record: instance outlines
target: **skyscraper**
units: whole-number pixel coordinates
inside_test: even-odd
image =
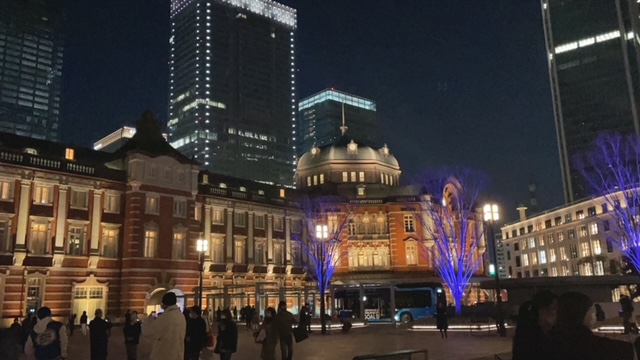
[[[63,35],[62,30],[63,12],[63,2],[58,0],[0,0],[0,132],[7,132],[39,139],[57,141],[59,134],[58,128],[61,90],[61,81],[63,57]]]
[[[376,103],[371,100],[332,89],[327,89],[301,100],[298,107],[299,112],[298,119],[299,135],[296,142],[296,150],[298,157],[310,150],[314,143],[319,147],[334,143],[341,135],[341,129],[343,118],[349,130],[348,134],[353,134],[361,141],[373,146],[376,142],[377,134],[377,122]]]
[[[588,196],[588,190],[577,172],[572,167],[573,157],[588,148],[599,132],[640,133],[638,113],[640,101],[640,42],[639,5],[636,0],[542,0],[542,10],[558,144],[565,196],[567,203]]]
[[[289,185],[293,182],[295,123],[296,110],[295,93],[295,50],[296,10],[269,0],[172,0],[171,5],[169,128],[170,143],[188,157],[192,156],[210,170],[217,173],[269,183]]]

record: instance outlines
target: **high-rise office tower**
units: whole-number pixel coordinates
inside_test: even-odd
[[[588,148],[600,132],[639,133],[640,75],[640,26],[637,0],[542,0],[542,11],[559,152],[566,201],[571,202],[589,195],[588,190],[572,163],[574,157]]]
[[[377,135],[377,122],[376,103],[371,100],[332,89],[327,89],[301,100],[298,107],[298,125],[299,130],[296,143],[296,151],[298,157],[310,150],[314,143],[319,147],[325,145],[334,143],[341,135],[341,128],[343,120],[348,128],[348,135],[356,137],[360,141],[372,146],[376,143]]]
[[[7,132],[35,138],[56,141],[59,135],[59,117],[63,55],[63,34],[62,30],[63,12],[63,2],[58,0],[0,0],[0,132]]]
[[[269,0],[172,0],[171,5],[169,126],[170,143],[188,157],[192,156],[213,172],[269,183],[287,185],[293,182],[296,103],[295,98],[295,50],[296,10]]]

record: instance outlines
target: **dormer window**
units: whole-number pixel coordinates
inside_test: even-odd
[[[247,190],[246,187],[241,187],[243,186],[239,187],[239,191],[244,192],[248,191]]]
[[[70,148],[66,148],[65,153],[65,159],[70,160],[74,160],[75,158],[75,153],[74,149]]]
[[[264,195],[264,193],[265,195],[264,190],[258,190],[258,195]]]
[[[353,138],[350,143],[347,146],[347,150],[348,154],[352,155],[357,154],[358,150],[358,144],[354,142]]]
[[[219,185],[219,189],[220,188],[226,189],[227,187],[226,183],[220,183]]]
[[[208,174],[203,174],[202,179],[202,183],[207,184],[208,184],[209,180],[209,178]]]
[[[365,185],[359,185],[357,188],[357,195],[360,197],[364,197],[365,195]]]
[[[32,155],[38,155],[38,151],[36,149],[32,148],[25,148],[23,151],[24,153]]]

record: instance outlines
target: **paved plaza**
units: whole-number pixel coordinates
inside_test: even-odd
[[[312,333],[309,339],[294,345],[294,360],[338,360],[342,359],[349,360],[355,356],[376,353],[383,353],[409,349],[429,349],[429,360],[448,359],[462,359],[493,358],[493,354],[509,352],[511,345],[511,337],[502,338],[482,332],[471,334],[464,332],[451,332],[447,340],[442,340],[439,334],[434,332],[414,332],[402,328],[396,329],[390,324],[383,325],[371,325],[366,328],[356,329],[347,334],[336,332],[327,336],[322,336],[316,332]],[[260,345],[254,343],[250,332],[239,326],[239,337],[238,352],[234,354],[233,359],[244,360],[259,360]],[[83,337],[80,331],[76,331],[70,339],[68,360],[84,360],[89,359],[89,337]],[[108,359],[126,360],[121,327],[114,327],[110,338]],[[141,343],[139,360],[147,360],[149,355],[145,356],[145,345]],[[216,359],[220,357],[207,354],[201,360]]]

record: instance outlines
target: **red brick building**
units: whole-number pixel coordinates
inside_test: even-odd
[[[337,287],[406,282],[438,281],[431,264],[420,255],[422,245],[429,242],[414,211],[418,194],[412,187],[399,186],[400,167],[388,148],[374,149],[343,138],[335,144],[321,149],[316,147],[300,158],[296,179],[300,189],[296,190],[223,176],[201,170],[198,163],[181,155],[163,139],[160,122],[149,112],[138,121],[136,135],[113,154],[0,133],[0,316],[6,326],[12,318],[47,304],[58,318],[85,311],[91,315],[96,308],[102,308],[109,317],[120,317],[129,309],[147,313],[158,309],[162,295],[168,291],[176,292],[181,306],[194,304],[200,274],[196,239],[207,239],[209,246],[205,256],[203,278],[203,304],[210,309],[226,306],[240,308],[248,303],[262,309],[284,299],[294,313],[303,302],[318,303],[317,291],[304,272],[305,257],[296,239],[305,239],[303,216],[296,201],[301,193],[337,195],[336,209],[350,217],[341,237],[345,255],[334,279]],[[480,297],[470,292],[469,303]]]

